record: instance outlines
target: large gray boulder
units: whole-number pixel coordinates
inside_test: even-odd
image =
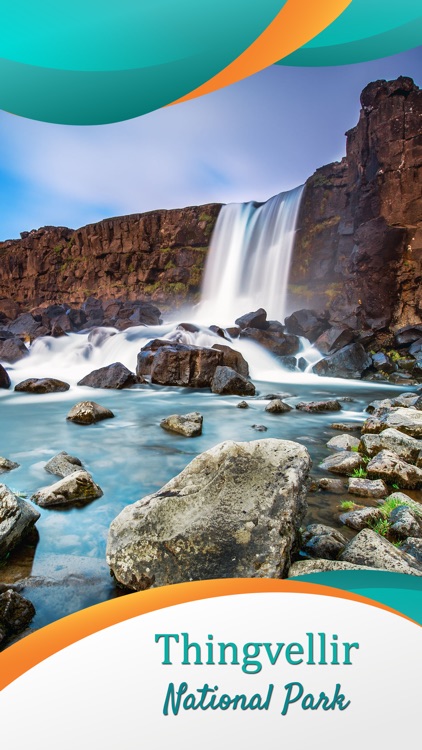
[[[422,576],[422,565],[418,564],[415,558],[403,552],[383,537],[369,529],[364,529],[357,534],[348,544],[341,554],[340,560],[359,565],[364,565],[375,568],[387,570],[411,575]]]
[[[363,461],[362,457],[359,453],[350,451],[341,451],[326,457],[320,465],[321,469],[337,474],[344,475],[351,475],[353,471],[357,470],[363,466]]]
[[[290,558],[306,508],[305,485],[311,462],[307,449],[295,442],[273,439],[239,443],[230,441],[218,445],[198,456],[178,475],[157,492],[125,508],[111,525],[107,545],[107,561],[117,582],[125,587],[135,590],[192,580],[234,577],[278,578],[284,576],[290,564]]]
[[[335,353],[322,359],[314,365],[312,369],[316,375],[345,378],[360,378],[364,371],[370,367],[372,363],[371,357],[366,352],[362,345],[358,343],[353,343],[341,349]]]
[[[29,503],[18,497],[4,484],[0,484],[0,559],[4,558],[19,543],[40,517],[40,513]]]
[[[383,480],[371,480],[363,478],[354,477],[350,477],[348,481],[348,492],[359,497],[365,497],[377,499],[386,498],[388,494],[388,488]]]
[[[397,483],[400,487],[410,489],[417,488],[422,486],[422,470],[415,466],[406,462],[395,453],[389,450],[381,450],[367,465],[367,476],[371,479],[382,479],[389,484]]]
[[[422,411],[411,407],[397,407],[389,410],[385,413],[378,417],[367,419],[362,428],[362,433],[380,433],[389,428],[393,428],[410,436],[416,438],[422,438]]]
[[[47,462],[44,467],[47,472],[62,478],[82,469],[83,467],[82,462],[76,457],[70,455],[63,451],[62,451]]]
[[[360,442],[358,438],[352,435],[348,434],[341,434],[330,439],[327,443],[327,447],[332,450],[339,451],[348,451],[357,450]]]
[[[384,449],[392,451],[408,462],[416,462],[422,451],[422,441],[414,438],[394,428],[388,428],[377,434],[365,434],[361,436],[360,451],[368,456],[372,457]]]
[[[61,506],[70,505],[76,503],[87,503],[102,496],[103,494],[102,490],[94,481],[91,475],[87,471],[80,470],[67,476],[50,486],[39,490],[30,499],[41,507]]]

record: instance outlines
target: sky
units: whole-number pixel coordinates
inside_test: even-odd
[[[422,46],[411,51],[372,62],[328,68],[301,68],[274,66],[223,90],[122,123],[98,126],[65,126],[36,122],[0,111],[0,240],[18,237],[20,232],[47,225],[57,225],[75,228],[109,217],[163,208],[174,208],[213,202],[263,201],[275,194],[303,183],[319,166],[341,159],[345,153],[345,131],[356,124],[360,110],[359,97],[362,88],[370,81],[408,75],[422,86]]]

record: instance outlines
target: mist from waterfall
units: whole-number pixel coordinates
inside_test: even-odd
[[[303,185],[292,190],[279,194],[260,204],[254,202],[223,205],[218,217],[211,240],[206,264],[200,304],[196,312],[196,319],[204,323],[211,321],[222,326],[232,325],[237,317],[258,307],[265,307],[269,318],[283,322],[286,315],[288,283],[297,220],[303,189]]]

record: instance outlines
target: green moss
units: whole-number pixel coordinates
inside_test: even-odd
[[[165,266],[165,270],[169,270],[175,268],[176,266],[176,265],[173,260],[169,260]]]
[[[353,510],[354,506],[355,508],[355,503],[351,501],[342,501],[340,505],[341,510],[348,511]]]
[[[382,506],[380,506],[380,510],[383,516],[387,518],[393,509],[400,506],[406,506],[410,508],[416,515],[422,517],[422,505],[415,501],[409,498],[407,500],[395,498],[389,495],[385,500]]]

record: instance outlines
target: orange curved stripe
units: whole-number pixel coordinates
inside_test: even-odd
[[[317,584],[288,580],[266,579],[220,579],[171,585],[136,593],[105,602],[75,613],[55,622],[24,638],[0,654],[0,691],[23,674],[47,658],[82,639],[111,626],[140,615],[175,605],[217,597],[240,594],[281,592],[319,595],[344,599],[366,604],[400,616],[412,622],[412,619],[388,606],[357,594]]]
[[[331,24],[350,4],[352,0],[325,0],[317,2],[313,0],[287,0],[285,5],[271,23],[253,43],[236,59],[212,78],[188,94],[172,103],[180,103],[214,91],[243,79],[277,62],[304,45]]]

